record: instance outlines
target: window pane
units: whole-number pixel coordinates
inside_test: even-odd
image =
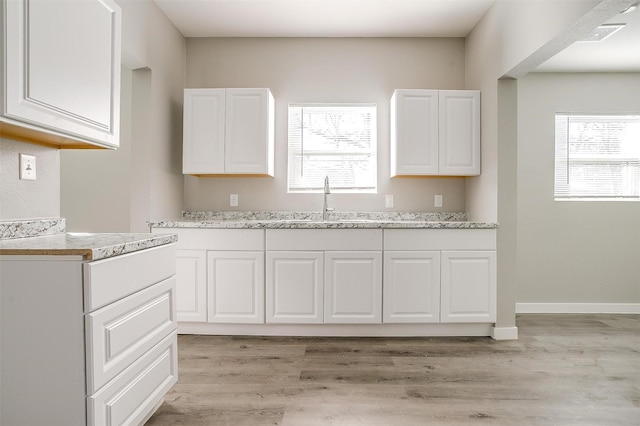
[[[627,115],[615,116],[583,116],[563,114],[556,114],[556,147],[555,192],[556,198],[627,198],[636,199],[640,197],[640,116]]]
[[[320,105],[289,105],[289,191],[321,191],[323,187],[324,177],[329,176],[332,189],[343,190],[343,192],[371,192],[376,190],[376,106],[369,104],[354,104]]]

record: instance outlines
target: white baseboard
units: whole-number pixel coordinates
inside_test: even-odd
[[[491,337],[495,340],[518,340],[518,327],[492,327]]]
[[[516,313],[604,313],[627,314],[640,314],[640,303],[516,303]]]

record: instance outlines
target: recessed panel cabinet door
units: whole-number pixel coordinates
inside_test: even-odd
[[[440,318],[440,251],[384,251],[384,270],[383,323],[428,323],[439,322]]]
[[[391,101],[391,176],[402,175],[438,175],[438,154],[439,150],[438,133],[438,90],[425,90],[401,89],[395,91]]]
[[[232,174],[258,174],[273,175],[273,160],[274,132],[273,128],[274,106],[274,98],[268,89],[239,88],[237,89],[226,89],[226,105],[225,172]]]
[[[206,322],[207,318],[207,298],[206,265],[207,259],[205,250],[176,250],[176,292],[177,320],[181,322]]]
[[[260,324],[264,323],[264,252],[233,252],[209,251],[207,255],[208,267],[208,321],[214,323],[249,323]]]
[[[496,251],[442,251],[441,256],[441,321],[453,323],[460,322],[495,322],[496,316]]]
[[[4,2],[5,10],[4,22],[6,39],[5,44],[5,103],[2,113],[5,117],[110,147],[117,147],[119,143],[119,106],[120,98],[121,26],[120,7],[112,0],[96,0],[74,1],[62,0],[40,1],[14,0]]]
[[[467,176],[480,174],[480,92],[469,90],[447,90],[439,92],[439,175]]]
[[[382,252],[354,251],[327,251],[325,255],[325,284],[324,323],[363,323],[378,324],[382,322]]]
[[[183,174],[207,174],[224,173],[225,153],[225,89],[184,89],[183,156]]]
[[[324,252],[284,251],[267,252],[266,279],[266,323],[305,323],[318,324],[323,323]]]

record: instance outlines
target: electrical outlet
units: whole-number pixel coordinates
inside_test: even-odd
[[[239,202],[238,194],[230,194],[230,206],[235,207],[237,207]]]
[[[36,157],[32,155],[20,154],[20,167],[19,178],[23,180],[36,180]]]
[[[394,206],[394,196],[392,195],[385,195],[385,207],[388,208],[393,208]]]
[[[434,206],[437,207],[442,207],[443,205],[443,196],[441,195],[435,195],[434,200]]]

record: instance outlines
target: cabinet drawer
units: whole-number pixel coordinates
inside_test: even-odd
[[[87,397],[87,406],[88,424],[91,426],[140,425],[152,414],[152,410],[161,402],[165,394],[177,381],[177,334],[173,332],[138,360],[128,369],[95,394]]]
[[[92,313],[86,315],[87,367],[87,390],[90,395],[123,371],[137,359],[177,328],[175,313],[175,276]]]
[[[314,251],[337,250],[368,250],[375,251],[382,250],[382,230],[376,229],[268,229],[266,233],[266,250],[276,251],[281,250],[288,251],[295,250]]]
[[[176,266],[175,245],[170,244],[98,261],[86,263],[84,267],[85,289],[85,312],[89,312],[101,307],[163,280],[175,274]]]

